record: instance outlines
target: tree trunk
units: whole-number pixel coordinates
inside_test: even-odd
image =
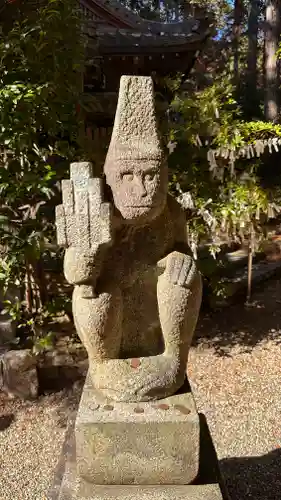
[[[281,105],[281,84],[280,86],[281,78],[281,60],[280,55],[277,60],[277,82],[278,86],[277,93],[277,97],[279,117],[280,117]],[[279,0],[278,17],[278,25],[277,30],[278,28],[278,42],[280,48],[281,34],[281,0]]]
[[[239,84],[239,44],[241,32],[241,27],[243,16],[243,0],[235,0],[234,5],[234,14],[233,37],[233,44],[234,66],[234,81],[237,88]]]
[[[265,78],[265,100],[264,111],[266,120],[276,122],[278,118],[279,109],[278,100],[278,72],[277,53],[279,42],[279,22],[280,0],[267,0],[266,4],[265,23],[265,46],[264,44],[265,53],[264,62],[265,66],[264,70]]]
[[[246,114],[249,119],[258,114],[258,101],[259,103],[257,88],[258,90],[258,70],[257,66],[258,56],[258,50],[259,6],[259,0],[251,0],[249,5],[248,26],[248,46],[247,65],[246,86],[246,90],[245,94],[246,98],[245,107]]]

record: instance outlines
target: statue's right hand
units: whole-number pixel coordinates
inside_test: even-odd
[[[66,278],[69,283],[78,285],[83,284],[93,285],[100,274],[105,252],[113,243],[113,236],[112,231],[113,225],[111,204],[104,201],[101,178],[92,178],[92,165],[86,162],[71,164],[71,179],[62,181],[62,192],[63,204],[56,207],[56,219],[58,244],[66,248],[64,263],[64,270]]]
[[[90,251],[83,251],[83,249],[78,247],[70,247],[66,249],[64,259],[64,271],[67,281],[71,284],[79,285],[84,284],[94,284],[99,275],[100,275],[104,253],[101,245],[97,245],[96,248],[91,247]]]

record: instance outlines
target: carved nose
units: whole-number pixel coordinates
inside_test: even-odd
[[[147,191],[145,187],[144,183],[142,179],[138,177],[136,177],[136,181],[138,185],[138,191],[141,197],[145,197],[147,195]]]

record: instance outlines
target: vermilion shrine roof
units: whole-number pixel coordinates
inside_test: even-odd
[[[180,22],[165,23],[143,19],[137,14],[128,9],[119,2],[115,0],[80,0],[81,9],[85,17],[88,21],[86,31],[90,38],[91,34],[97,38],[101,55],[128,54],[163,52],[185,52],[199,48],[210,34],[209,19],[205,16],[198,18],[191,17]]]

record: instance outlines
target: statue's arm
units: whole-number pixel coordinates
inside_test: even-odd
[[[169,196],[168,201],[169,215],[173,221],[174,233],[174,241],[172,246],[165,257],[158,262],[158,269],[163,272],[170,283],[184,287],[190,287],[193,283],[201,280],[201,276],[197,268],[187,240],[187,223],[185,214],[175,199]]]

